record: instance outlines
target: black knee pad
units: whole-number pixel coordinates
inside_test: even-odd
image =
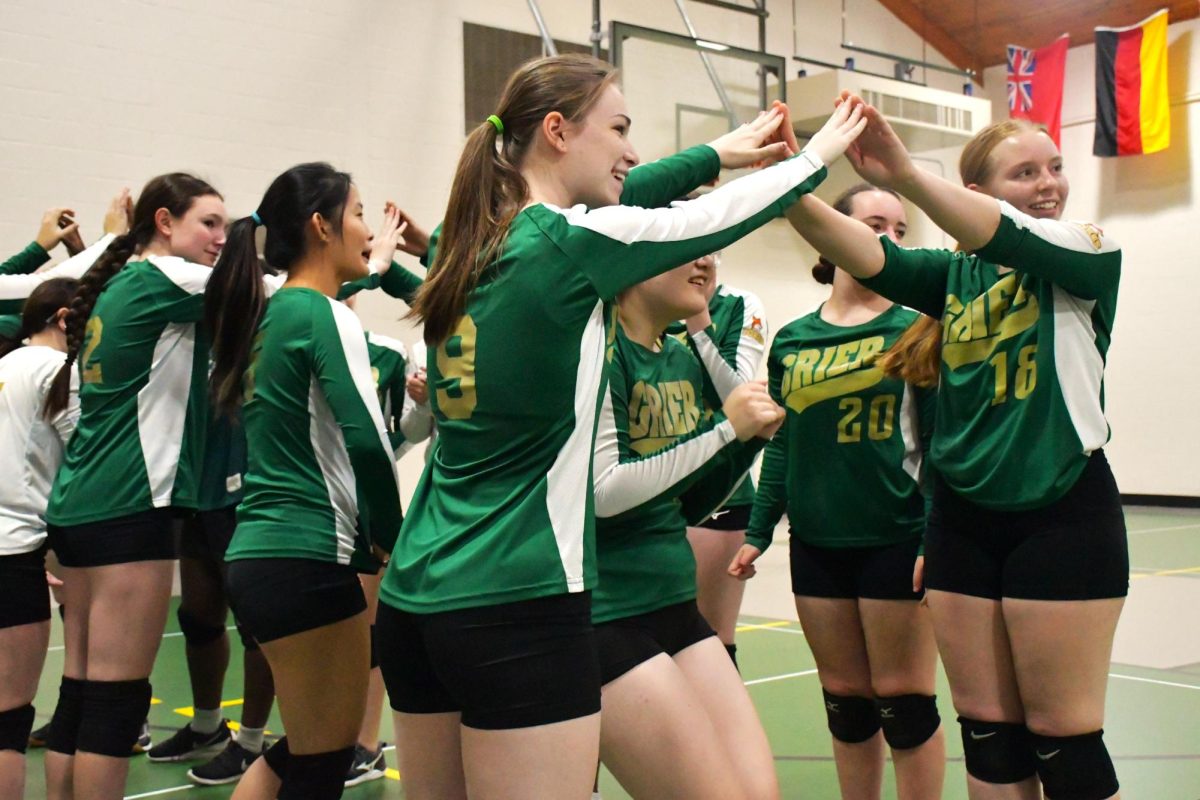
[[[78,736],[77,747],[79,751],[115,757],[130,757],[147,715],[151,698],[151,685],[147,678],[121,681],[85,681],[83,688],[83,711]]]
[[[20,707],[0,712],[0,750],[13,750],[21,753],[25,752],[28,745],[29,735],[32,730],[35,713],[32,703]]]
[[[938,730],[941,722],[936,703],[936,697],[916,694],[888,697],[878,697],[876,702],[885,739],[890,747],[897,750],[916,748],[928,741]]]
[[[307,755],[291,754],[288,760],[287,771],[278,795],[279,800],[327,800],[341,797],[346,776],[354,760],[354,746],[339,750]]]
[[[835,739],[850,744],[862,743],[872,738],[880,729],[880,718],[873,699],[856,696],[839,696],[823,690],[829,730]]]
[[[259,644],[244,626],[237,620],[235,614],[235,623],[236,629],[245,651],[253,651],[259,649]]]
[[[370,647],[370,668],[374,669],[380,666],[379,655],[379,648],[377,642],[377,630],[376,626],[373,622],[369,627]]]
[[[1033,744],[1037,771],[1047,798],[1051,800],[1105,800],[1117,793],[1119,786],[1113,763],[1103,741],[1103,730],[1066,737],[1053,737],[1030,733]]]
[[[225,624],[215,625],[200,619],[182,607],[177,610],[177,617],[183,637],[188,645],[195,646],[202,646],[212,643],[225,635]]]
[[[981,721],[959,716],[958,721],[961,727],[966,769],[971,776],[986,783],[999,784],[1017,783],[1033,776],[1037,772],[1031,735],[1025,725],[1020,723],[991,722]]]
[[[83,688],[84,681],[64,676],[61,681],[58,701],[51,722],[46,744],[48,750],[72,756],[76,751],[80,724],[82,716]]]
[[[263,760],[281,781],[285,777],[290,756],[290,752],[287,737],[283,736],[275,744],[265,750],[263,754]]]

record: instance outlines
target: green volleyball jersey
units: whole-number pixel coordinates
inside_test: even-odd
[[[256,338],[247,375],[243,412],[249,455],[244,498],[238,509],[238,526],[225,558],[229,561],[254,558],[303,558],[371,568],[371,544],[391,549],[401,522],[396,472],[374,387],[364,333],[354,311],[312,289],[284,286],[270,299]]]
[[[747,542],[765,552],[772,540],[775,526],[786,510],[792,535],[809,544],[824,547],[855,547],[889,545],[922,536],[926,509],[919,488],[924,437],[933,429],[933,391],[917,389],[884,374],[875,362],[920,315],[897,304],[862,325],[840,326],[822,320],[819,309],[786,325],[775,336],[768,359],[768,383],[771,396],[786,409],[785,422],[764,453],[757,492],[746,537]]]
[[[367,345],[372,375],[390,444],[394,453],[404,444],[405,440],[400,424],[406,405],[406,351],[402,342],[373,332],[367,332]]]
[[[49,269],[38,272],[33,271],[50,259],[48,253],[35,242],[30,243],[25,249],[0,264],[0,314],[20,314],[25,300],[39,284],[47,280],[55,278],[79,279],[101,255],[115,237],[111,234],[107,234],[86,249]]]
[[[484,271],[450,337],[429,354],[428,379],[439,437],[432,457],[417,487],[404,530],[383,583],[381,597],[392,606],[412,612],[431,612],[504,603],[589,589],[596,584],[591,463],[597,412],[603,389],[605,352],[611,340],[605,303],[623,289],[731,243],[774,218],[821,181],[826,171],[818,159],[804,152],[799,157],[742,178],[696,200],[666,208],[607,207],[590,211],[581,205],[567,210],[540,203],[525,208],[510,225],[503,252]],[[646,187],[639,176],[661,171],[659,165],[630,171],[626,192],[648,206],[662,205],[678,194],[675,182],[659,180],[673,195]],[[699,148],[711,174],[718,161],[711,149]],[[682,169],[692,178],[700,174],[693,157]]]
[[[202,511],[222,509],[237,505],[243,498],[244,477],[247,466],[247,451],[245,431],[239,411],[232,419],[225,415],[210,413],[205,436],[206,440],[199,484],[197,508]]]
[[[931,448],[931,464],[955,491],[980,506],[1007,511],[1041,507],[1062,497],[1078,479],[1091,453],[1105,444],[1111,434],[1103,412],[1103,371],[1115,313],[1121,261],[1120,247],[1091,224],[1035,219],[998,200],[1002,218],[992,241],[972,255],[941,250],[904,249],[881,237],[886,257],[883,271],[862,283],[880,294],[942,319],[943,343],[935,430]]]
[[[20,334],[22,322],[21,315],[11,314],[0,315],[0,337],[11,339],[15,338]]]
[[[36,240],[29,243],[24,249],[0,263],[0,275],[15,275],[26,274],[34,271],[49,260],[49,254]]]
[[[719,408],[736,386],[754,379],[765,351],[768,334],[765,311],[761,301],[754,293],[720,285],[709,302],[710,327],[689,338],[705,369],[705,402],[712,408]],[[753,479],[748,475],[727,502],[726,507],[747,506],[753,504],[755,493]]]
[[[619,325],[608,371],[609,390],[601,410],[595,460],[597,582],[592,601],[593,622],[600,623],[644,613],[696,597],[696,564],[687,536],[681,494],[697,490],[709,496],[708,512],[720,506],[744,475],[764,441],[738,442],[729,421],[705,408],[703,369],[688,348],[670,336],[663,338],[661,351],[652,351],[628,339]]]
[[[77,363],[81,378],[79,424],[69,444],[50,497],[46,520],[58,526],[77,525],[165,507],[195,509],[207,414],[208,343],[197,322],[203,316],[203,290],[212,269],[174,257],[154,256],[125,265],[104,287],[89,318]]]

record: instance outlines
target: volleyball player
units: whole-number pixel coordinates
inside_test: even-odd
[[[780,125],[782,113],[769,113],[717,142],[640,169],[627,137],[630,121],[611,66],[584,56],[560,56],[529,62],[511,77],[494,115],[471,133],[458,167],[437,253],[415,305],[430,348],[429,378],[439,436],[434,455],[417,488],[405,529],[384,577],[379,622],[385,680],[396,718],[402,772],[409,796],[589,797],[598,753],[600,694],[587,591],[596,583],[589,469],[607,343],[605,301],[638,282],[730,243],[772,218],[824,177],[824,163],[837,156],[856,133],[857,114],[842,109],[800,156],[677,208],[657,208],[714,177],[720,165],[737,166],[787,154],[787,144],[761,145]]]
[[[77,284],[73,279],[54,279],[38,284],[24,305],[20,328],[14,336],[0,339],[0,453],[4,453],[4,479],[0,484],[0,799],[21,800],[25,782],[25,752],[34,721],[34,699],[46,654],[50,629],[50,602],[45,569],[46,531],[43,518],[53,478],[78,418],[77,384],[73,385],[67,407],[48,418],[42,414],[47,389],[65,359],[66,342],[63,319]]]
[[[881,113],[868,108],[869,127],[849,156],[863,179],[901,192],[958,241],[963,252],[903,248],[814,200],[805,198],[793,215],[815,248],[876,292],[942,320],[937,418],[930,452],[935,476],[926,545],[925,582],[934,628],[961,725],[969,788],[972,798],[1066,797],[1099,800],[1119,795],[1115,769],[1103,741],[1104,700],[1114,632],[1128,587],[1128,550],[1119,493],[1102,449],[1110,434],[1103,413],[1103,371],[1116,305],[1121,259],[1120,248],[1094,224],[1061,221],[1069,188],[1057,147],[1043,130],[1019,121],[1000,122],[983,130],[963,149],[960,187],[917,168]]]
[[[832,284],[831,296],[815,311],[782,327],[773,342],[768,362],[771,395],[787,408],[787,421],[765,453],[747,541],[729,571],[743,579],[753,574],[753,562],[770,546],[776,524],[786,510],[789,519],[791,576],[798,616],[817,665],[843,799],[867,800],[881,797],[886,745],[890,747],[900,799],[940,798],[944,776],[944,742],[935,698],[936,644],[913,577],[925,524],[925,502],[919,490],[924,448],[933,429],[933,386],[919,387],[886,375],[880,363],[896,341],[922,317],[872,292],[823,258],[812,271],[819,283]],[[904,238],[908,220],[896,194],[861,183],[840,195],[833,208],[897,243]]]
[[[349,175],[320,162],[295,166],[274,179],[253,215],[236,221],[209,288],[206,318],[213,335],[213,394],[217,409],[227,413],[243,403],[249,459],[237,528],[226,554],[231,605],[270,663],[287,738],[270,750],[262,761],[282,779],[279,798],[340,798],[365,708],[370,652],[366,605],[356,572],[371,568],[381,551],[390,551],[401,522],[395,465],[374,390],[364,333],[354,313],[335,300],[343,283],[369,275],[371,233],[363,219],[361,201]],[[287,270],[286,283],[267,301],[254,241],[259,223],[266,229],[265,258],[268,267]],[[396,237],[395,213],[383,235]]]

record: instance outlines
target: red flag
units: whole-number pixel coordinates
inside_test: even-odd
[[[1060,145],[1061,113],[1066,55],[1069,47],[1069,34],[1063,34],[1053,43],[1037,50],[1011,45],[1007,46],[1007,83],[1010,118],[1022,118],[1045,125],[1054,142]]]

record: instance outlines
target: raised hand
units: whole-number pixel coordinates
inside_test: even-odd
[[[777,107],[759,114],[755,119],[716,139],[708,144],[718,153],[722,168],[732,169],[750,166],[757,164],[771,164],[792,156],[788,143],[779,136],[779,129],[786,116],[785,111]]]
[[[384,220],[375,236],[370,255],[370,261],[374,263],[378,272],[382,274],[390,268],[395,251],[399,245],[404,239],[403,235],[406,225],[401,223],[399,209],[391,200],[385,204]]]
[[[64,207],[54,207],[44,212],[35,240],[44,250],[48,252],[73,234],[77,234],[78,226],[74,219],[74,211]]]
[[[401,251],[419,258],[425,256],[429,249],[431,236],[428,231],[415,222],[414,218],[402,209],[397,208],[401,224],[405,226],[404,234],[398,246]]]
[[[738,580],[745,581],[755,576],[756,570],[754,563],[761,554],[761,550],[750,544],[743,544],[734,557],[727,569],[727,573]]]
[[[124,187],[111,200],[106,211],[103,222],[103,230],[105,234],[124,235],[130,230],[132,224],[133,202],[128,187]]]
[[[763,381],[750,381],[735,388],[727,398],[722,408],[727,418],[731,422],[738,440],[744,442],[756,436],[771,437],[784,418],[784,410],[771,398]]]
[[[867,123],[866,128],[845,153],[853,168],[863,179],[876,186],[898,189],[910,180],[916,169],[907,150],[884,116],[874,107],[866,105],[864,109],[864,117]],[[863,102],[855,96],[844,92],[837,102],[841,104]]]
[[[821,158],[822,162],[828,165],[841,156],[854,141],[860,136],[867,125],[865,114],[867,106],[858,98],[851,96],[840,100],[833,113],[819,131],[810,140],[804,149]]]

